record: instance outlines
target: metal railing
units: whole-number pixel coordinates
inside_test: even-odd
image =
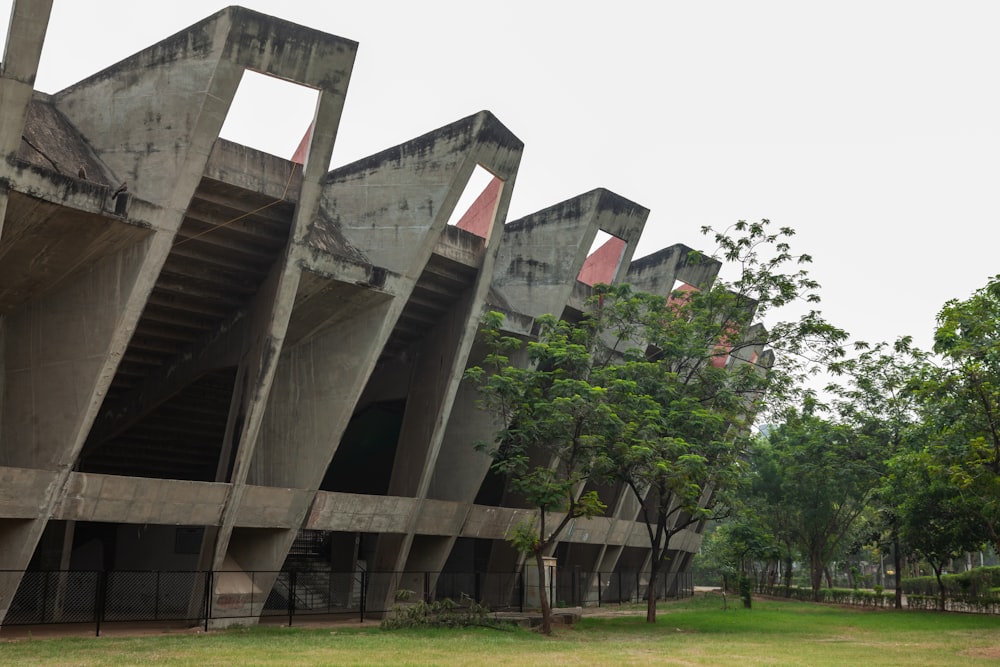
[[[2,625],[93,624],[99,636],[102,623],[173,621],[205,626],[261,617],[285,616],[290,626],[296,617],[321,616],[364,619],[388,613],[397,599],[433,601],[448,598],[456,601],[473,600],[498,611],[523,611],[537,596],[524,572],[342,572],[311,570],[255,571],[25,571]],[[640,572],[584,572],[577,568],[568,568],[546,577],[547,594],[553,606],[595,606],[644,600],[650,575]],[[661,576],[656,583],[656,598],[679,597],[693,594],[693,579],[687,574]]]

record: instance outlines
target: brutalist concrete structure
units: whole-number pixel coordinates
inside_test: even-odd
[[[348,166],[327,171],[355,56],[356,43],[240,8],[230,7],[63,91],[51,95],[32,89],[52,1],[14,2],[0,85],[0,454],[0,623],[28,569],[157,569],[226,571],[213,590],[217,617],[233,606],[253,617],[240,595],[250,587],[267,590],[273,580],[241,578],[241,572],[281,570],[299,531],[326,531],[332,567],[407,572],[512,571],[520,561],[503,540],[508,528],[531,512],[510,500],[472,443],[490,437],[496,425],[475,407],[475,390],[461,381],[463,369],[483,358],[475,333],[485,308],[504,310],[510,331],[528,337],[535,316],[578,311],[595,281],[624,281],[667,294],[679,280],[697,286],[711,281],[717,264],[688,265],[683,245],[632,260],[648,210],[609,191],[596,190],[505,225],[523,144],[489,112],[480,112]],[[311,133],[294,162],[219,139],[220,129],[246,69],[285,79],[319,91]],[[575,522],[556,553],[560,566],[591,572],[645,567],[645,538],[628,495],[607,489],[608,517]],[[456,225],[447,224],[477,164],[495,177]],[[700,538],[692,530],[675,540],[674,568],[683,568]],[[613,237],[599,251],[588,253],[600,229]]]

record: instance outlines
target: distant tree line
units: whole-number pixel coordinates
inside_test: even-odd
[[[901,578],[907,562],[920,562],[928,567],[938,581],[938,608],[944,610],[947,597],[942,575],[950,561],[984,549],[1000,552],[1000,276],[996,276],[966,299],[948,301],[938,313],[932,351],[915,349],[909,336],[877,345],[855,344],[856,354],[830,365],[837,381],[827,388],[827,401],[808,395],[798,406],[786,406],[782,415],[748,448],[748,468],[734,506],[740,510],[704,544],[703,557],[722,572],[790,585],[794,562],[804,565],[816,600],[825,577],[830,587],[830,563],[862,552],[892,559],[884,569],[895,573],[897,607],[902,598]]]

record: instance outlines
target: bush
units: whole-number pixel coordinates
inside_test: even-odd
[[[507,629],[513,626],[509,623],[498,619],[492,615],[488,607],[473,600],[467,596],[463,596],[462,605],[448,598],[428,603],[422,600],[412,603],[398,603],[394,605],[390,614],[381,623],[382,629],[395,629],[425,627],[470,627],[475,626]],[[409,596],[397,591],[396,600],[408,600]]]
[[[942,584],[948,597],[969,597],[973,598],[992,597],[996,588],[1000,588],[1000,567],[995,566],[974,569],[963,573],[942,575]],[[901,580],[901,586],[905,595],[928,595],[933,596],[938,594],[938,585],[935,576],[926,576]]]

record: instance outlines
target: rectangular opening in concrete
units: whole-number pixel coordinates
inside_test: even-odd
[[[319,95],[317,90],[250,70],[245,70],[221,131],[219,137],[283,158],[292,159],[306,135],[310,135]]]
[[[165,479],[180,479],[194,481],[215,481],[236,377],[236,367],[226,367],[207,371],[157,404],[147,406],[136,419],[110,431],[93,430],[80,457],[78,468],[81,472]],[[102,415],[107,419],[113,415],[116,403],[102,405]]]
[[[320,486],[320,490],[375,495],[387,495],[396,448],[402,425],[405,403],[404,399],[373,402],[355,413],[350,422]]]
[[[671,292],[671,299],[680,299],[685,293],[699,291],[698,288],[683,281],[679,280],[675,280]]]
[[[455,226],[487,239],[496,213],[503,181],[477,163],[447,223]]]
[[[611,284],[618,272],[627,244],[623,239],[608,233],[603,230],[598,230],[587,257],[580,271],[577,279],[581,282],[591,286],[601,283]]]

